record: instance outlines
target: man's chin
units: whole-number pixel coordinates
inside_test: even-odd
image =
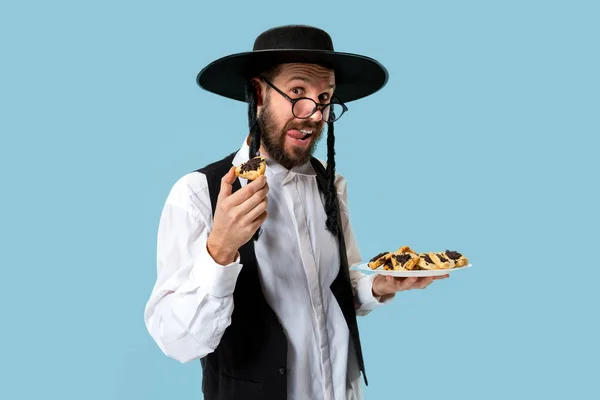
[[[301,165],[307,162],[312,154],[312,146],[306,147],[298,147],[293,145],[289,147],[286,147],[285,151],[287,156],[289,160],[293,162],[295,166]]]
[[[309,161],[316,147],[316,141],[319,138],[309,138],[310,143],[298,146],[291,142],[287,136],[285,136],[279,140],[282,140],[276,145],[274,147],[272,142],[263,140],[263,144],[265,149],[272,159],[283,166],[288,169],[305,164]]]

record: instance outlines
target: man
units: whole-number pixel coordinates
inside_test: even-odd
[[[222,58],[203,69],[198,76],[198,84],[208,91],[248,103],[249,133],[239,150],[221,160],[181,177],[174,185],[163,209],[158,232],[158,277],[146,308],[145,319],[149,332],[165,354],[182,362],[198,359],[202,362],[204,397],[210,399],[362,399],[360,372],[366,377],[356,318],[390,301],[397,291],[427,287],[433,278],[405,279],[361,274],[348,268],[362,261],[349,219],[345,179],[335,171],[333,123],[347,111],[346,103],[372,94],[387,83],[387,71],[375,60],[362,56],[335,52],[328,33],[308,26],[283,26],[266,31],[256,39],[253,51]],[[267,158],[266,174],[253,181],[235,177],[235,167],[259,154]],[[326,163],[311,157],[326,125],[328,150]]]

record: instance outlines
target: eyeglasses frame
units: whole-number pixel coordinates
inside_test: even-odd
[[[264,76],[260,75],[260,78],[268,85],[280,94],[285,98],[292,103],[292,113],[296,118],[301,119],[307,119],[311,117],[317,110],[321,111],[321,119],[325,122],[329,123],[334,122],[340,119],[344,113],[348,111],[348,107],[344,104],[340,98],[334,93],[331,98],[332,100],[336,99],[338,102],[331,102],[326,104],[320,103],[315,102],[312,98],[307,97],[291,98],[272,83],[267,79]],[[312,101],[315,105],[314,109],[308,116],[304,117],[298,117],[294,112],[295,104],[299,101],[305,99]],[[343,111],[338,117],[332,121],[325,120],[323,117],[323,110],[332,104],[341,105]]]

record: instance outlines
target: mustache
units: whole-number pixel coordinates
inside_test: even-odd
[[[300,130],[305,129],[311,129],[318,133],[319,132],[321,132],[324,126],[324,121],[316,122],[305,121],[300,123],[296,122],[291,122],[287,124],[286,125],[284,131],[286,131],[292,129]]]

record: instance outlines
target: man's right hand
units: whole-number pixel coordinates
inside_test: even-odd
[[[254,234],[267,217],[267,195],[269,188],[265,176],[261,176],[255,180],[250,182],[244,187],[232,194],[232,186],[235,181],[235,167],[232,166],[228,173],[222,179],[214,217],[213,228],[207,240],[207,250],[217,264],[226,265],[236,260],[239,248],[251,239]]]

